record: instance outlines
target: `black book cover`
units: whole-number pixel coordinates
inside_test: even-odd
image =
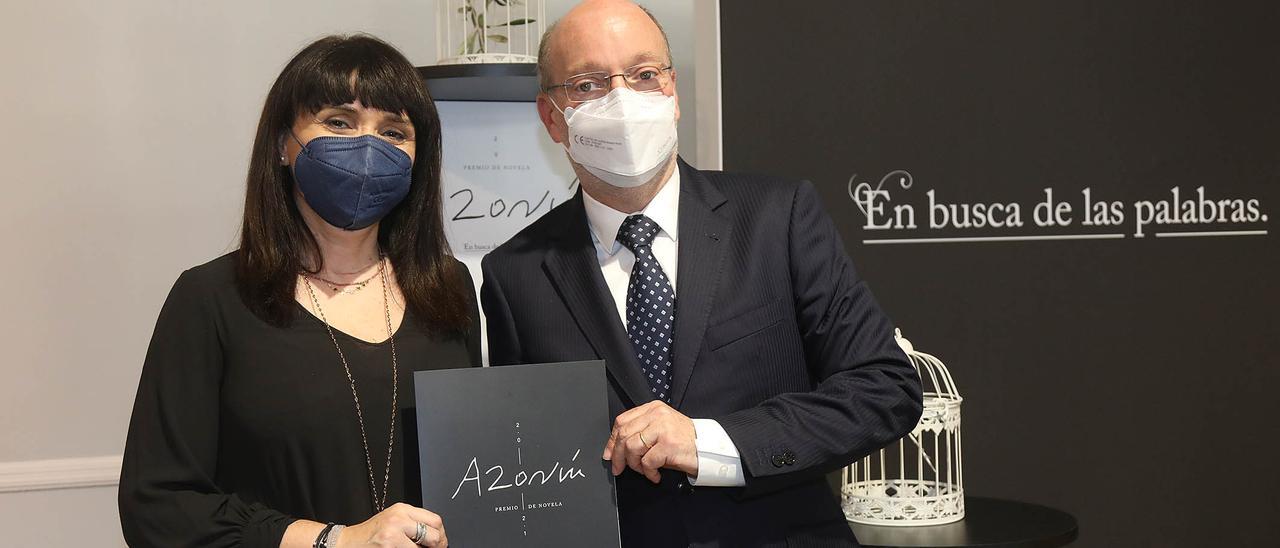
[[[616,547],[620,545],[614,479],[600,455],[610,432],[603,361],[421,371],[414,374],[423,507],[441,515],[452,548],[519,547]]]

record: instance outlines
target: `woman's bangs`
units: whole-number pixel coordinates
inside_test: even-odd
[[[363,51],[341,52],[324,60],[316,70],[304,72],[306,81],[300,83],[295,103],[300,108],[313,113],[330,106],[343,105],[358,101],[365,107],[396,113],[414,113],[420,111],[418,96],[421,84],[416,74],[400,75],[391,62],[377,52],[362,48]]]

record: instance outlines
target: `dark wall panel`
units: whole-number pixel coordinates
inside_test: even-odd
[[[1280,385],[1280,246],[1272,219],[1280,210],[1280,2],[952,1],[874,2],[826,0],[813,2],[721,2],[725,165],[728,170],[772,173],[814,181],[845,239],[846,248],[889,312],[919,348],[938,354],[951,368],[964,395],[966,489],[971,493],[1039,502],[1072,511],[1082,523],[1080,546],[1276,546],[1280,528],[1280,433],[1275,392]],[[930,228],[929,189],[939,203],[1019,203],[1023,227]],[[1241,200],[1242,213],[1233,221],[1146,223],[1139,232],[1138,213],[1151,213],[1177,189],[1182,202],[1202,187],[1208,200]],[[906,203],[914,208],[916,228],[872,230],[849,190],[862,182],[873,186],[896,169],[911,173],[911,188],[890,177],[885,211]],[[1068,226],[1038,226],[1033,215],[1047,188],[1072,207]],[[1095,201],[1117,202],[1123,222],[1082,226],[1085,188]],[[1011,237],[1041,238],[1025,241],[876,243],[886,239]],[[1167,237],[1188,232],[1248,232],[1244,235]],[[1041,239],[1052,235],[1106,239]]]

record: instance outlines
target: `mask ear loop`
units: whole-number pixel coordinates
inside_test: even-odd
[[[556,110],[562,114],[562,116],[566,116],[565,109],[561,108],[555,100],[551,93],[546,93],[548,100],[552,103]]]

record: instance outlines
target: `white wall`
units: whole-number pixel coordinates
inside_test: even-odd
[[[120,454],[142,359],[158,309],[178,272],[234,248],[248,153],[261,104],[276,73],[301,46],[326,33],[368,30],[398,46],[417,64],[434,61],[434,5],[412,0],[358,3],[321,0],[203,2],[163,0],[69,1],[7,5],[0,32],[4,84],[0,89],[9,127],[0,132],[0,154],[5,167],[0,214],[1,286],[7,290],[0,316],[0,368],[0,463],[11,470],[16,462]],[[113,486],[0,494],[0,529],[30,546],[120,545]]]
[[[428,0],[335,1],[331,0],[118,0],[64,0],[60,2],[9,3],[0,22],[0,98],[7,124],[0,132],[0,165],[4,165],[0,206],[0,288],[4,288],[0,324],[0,483],[47,459],[118,457],[122,447],[137,379],[155,318],[171,284],[181,271],[235,248],[248,153],[263,98],[284,63],[302,46],[328,33],[366,31],[391,42],[418,65],[435,62],[435,3]],[[0,492],[0,529],[16,545],[120,545],[113,486],[47,490],[27,487],[27,492]],[[680,129],[686,157],[696,157],[693,51],[693,6],[684,0],[642,1],[666,24],[676,56],[683,115]],[[550,18],[564,14],[571,2],[551,0],[546,5]]]

